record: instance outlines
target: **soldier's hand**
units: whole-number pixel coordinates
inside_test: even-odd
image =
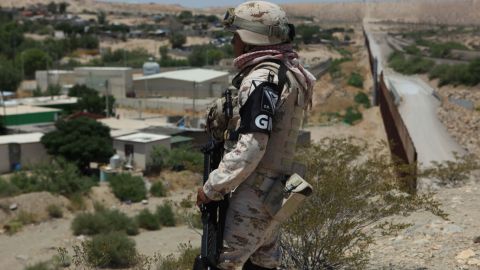
[[[199,187],[197,193],[197,200],[196,205],[199,206],[203,204],[205,204],[211,201],[206,195],[203,190],[203,187]]]

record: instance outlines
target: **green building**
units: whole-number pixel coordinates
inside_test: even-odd
[[[4,117],[5,125],[7,126],[30,125],[35,124],[52,123],[56,121],[61,111],[60,109],[42,107],[26,105],[19,105],[15,106],[7,106],[3,108],[0,108],[0,116]]]

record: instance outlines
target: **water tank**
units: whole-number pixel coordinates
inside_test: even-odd
[[[155,74],[160,73],[160,65],[151,58],[149,58],[149,61],[144,63],[143,66],[143,75],[146,76],[152,75]]]
[[[114,155],[110,158],[110,162],[109,165],[110,169],[115,169],[120,168],[121,164],[121,159],[119,155],[116,154]]]

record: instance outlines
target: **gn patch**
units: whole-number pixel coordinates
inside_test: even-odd
[[[253,81],[251,87],[253,88],[250,95],[244,105],[240,109],[240,113],[241,121],[239,129],[238,128],[239,133],[243,133],[259,132],[269,134],[271,134],[273,118],[279,98],[278,86],[272,82],[258,81]]]

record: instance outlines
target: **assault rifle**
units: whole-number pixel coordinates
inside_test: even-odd
[[[206,204],[200,206],[202,216],[203,232],[201,242],[201,254],[197,256],[194,263],[193,270],[214,270],[219,269],[216,267],[220,253],[223,247],[223,236],[225,225],[225,221],[228,204],[228,195],[226,195],[222,201],[212,201]],[[218,167],[224,152],[224,142],[215,140],[211,134],[209,134],[209,141],[202,149],[204,156],[203,184],[207,181],[210,173]],[[232,118],[233,114],[232,94],[230,89],[226,89],[224,93],[225,100],[223,112],[227,121]]]

